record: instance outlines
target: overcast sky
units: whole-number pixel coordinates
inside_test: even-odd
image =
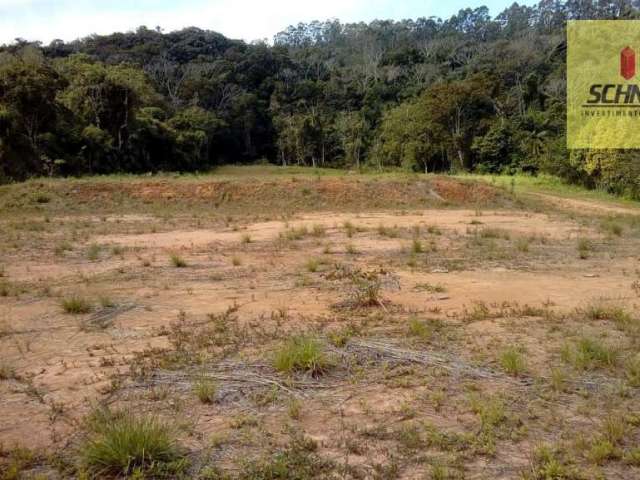
[[[229,37],[247,40],[272,39],[273,35],[292,24],[314,20],[337,18],[344,22],[369,21],[377,18],[396,19],[436,16],[447,18],[462,8],[485,5],[489,7],[491,15],[495,15],[511,4],[512,0],[382,0],[153,0],[0,0],[0,44],[12,42],[17,37],[49,43],[52,39],[70,40],[96,33],[100,34],[133,30],[142,25],[152,28],[160,26],[167,31],[193,26],[217,31]],[[526,0],[520,3],[533,4],[533,0]]]

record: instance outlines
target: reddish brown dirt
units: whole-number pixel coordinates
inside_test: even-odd
[[[96,402],[117,397],[119,402],[149,408],[149,391],[120,391],[111,385],[115,378],[128,375],[134,353],[171,346],[166,332],[180,317],[196,322],[236,305],[240,324],[272,326],[274,312],[286,312],[285,331],[294,331],[318,324],[340,328],[350,321],[349,315],[338,312],[335,306],[349,291],[326,276],[337,263],[368,270],[384,267],[396,275],[399,287],[383,291],[386,304],[378,313],[385,318],[375,328],[403,333],[411,312],[421,317],[437,317],[456,329],[456,353],[470,362],[485,362],[493,368],[498,365],[495,352],[511,341],[527,348],[530,374],[548,376],[550,362],[557,361],[561,340],[540,316],[491,317],[468,323],[464,319],[479,301],[490,309],[528,306],[562,313],[573,312],[595,298],[608,297],[636,309],[638,301],[632,285],[640,265],[637,255],[638,240],[627,229],[624,237],[611,239],[597,229],[597,225],[545,214],[501,209],[428,209],[397,213],[373,209],[361,213],[325,212],[298,214],[287,220],[244,220],[194,227],[188,214],[174,218],[174,224],[158,223],[160,231],[148,231],[156,216],[125,212],[106,219],[69,215],[49,218],[52,225],[78,221],[87,226],[72,242],[70,253],[52,254],[51,242],[62,233],[52,229],[28,246],[2,255],[4,279],[24,288],[22,293],[0,298],[0,359],[15,372],[15,378],[0,380],[0,444],[23,444],[33,448],[59,446],[71,441],[80,421]],[[432,387],[411,376],[406,386],[393,386],[380,372],[360,386],[347,386],[309,399],[298,426],[321,444],[321,452],[337,459],[344,453],[334,440],[345,434],[340,415],[355,429],[383,424],[398,429],[411,408],[420,411],[408,416],[462,431],[477,428],[475,416],[463,407],[448,404],[439,412],[431,404]],[[253,202],[265,195],[279,195],[281,184],[266,182],[241,186],[222,183],[198,185],[144,182],[118,185],[102,184],[78,186],[71,195],[93,201],[109,198],[115,191],[146,200],[193,197],[228,202]],[[469,460],[467,468],[479,478],[490,472],[493,478],[508,478],[529,463],[531,446],[547,438],[543,428],[531,427],[531,436],[515,444],[501,440],[498,456]],[[428,185],[416,182],[405,192],[389,184],[393,204],[400,203],[419,192],[433,200],[433,192],[447,201],[474,203],[496,201],[496,191],[475,183],[472,188],[438,178]],[[191,420],[202,439],[228,428],[230,418],[248,410],[218,406],[207,408],[195,402],[189,390],[180,390],[171,401],[187,405],[179,414]],[[321,196],[328,205],[370,195],[370,183],[353,182],[347,191],[331,181],[292,182]],[[103,328],[92,328],[89,322],[100,307],[101,296],[131,307],[113,316]],[[93,301],[94,314],[69,315],[62,310],[60,301],[75,294]],[[370,465],[377,458],[388,461],[382,444],[371,440],[366,453],[353,453],[353,464]],[[265,426],[278,430],[286,420],[284,407],[259,410]],[[264,363],[272,344],[254,344],[242,356]],[[577,258],[576,238],[589,238],[598,246],[588,259]],[[486,239],[475,245],[481,231],[489,229],[509,232],[509,240]],[[434,252],[410,254],[415,231],[425,246],[434,245]],[[449,395],[463,402],[468,394],[463,383],[452,382]],[[285,241],[280,234],[305,226],[308,232],[302,239]],[[104,247],[98,259],[89,260],[84,253],[93,243]],[[442,268],[442,262],[457,260],[461,252],[472,252],[455,268]],[[168,255],[179,254],[189,266],[175,269]],[[503,384],[480,383],[485,392],[500,392]],[[518,239],[533,239],[525,252],[514,249]],[[315,273],[306,266],[310,257],[323,260]],[[407,468],[401,478],[415,478],[425,472]],[[426,285],[441,285],[445,292],[425,292]],[[382,235],[380,225],[398,232],[396,236]],[[198,446],[202,443],[192,436],[185,442]],[[312,236],[318,226],[324,227],[322,235]],[[121,253],[108,253],[116,246],[124,247]],[[349,238],[345,224],[355,227]],[[433,386],[446,382],[435,376]],[[349,244],[357,253],[346,253]]]

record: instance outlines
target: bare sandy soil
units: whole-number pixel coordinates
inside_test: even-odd
[[[547,208],[461,202],[442,206],[311,211],[259,213],[252,211],[213,214],[204,206],[168,213],[126,208],[102,214],[58,210],[8,215],[1,219],[0,376],[0,472],[8,477],[17,446],[52,452],[64,459],[61,466],[42,456],[21,465],[23,478],[77,478],[76,454],[83,441],[83,419],[98,405],[158,415],[175,425],[190,460],[187,478],[203,478],[212,466],[238,476],[244,461],[267,462],[302,436],[316,441],[312,455],[329,462],[322,475],[346,478],[640,478],[640,328],[640,227],[634,210],[545,197]],[[319,339],[331,365],[322,372],[280,372],[273,366],[274,355],[288,338],[302,335]],[[193,388],[202,377],[210,379],[217,389],[213,403],[202,403]],[[61,305],[71,298],[88,302],[87,311],[73,314]],[[609,422],[616,421],[623,433],[614,437]],[[604,361],[597,348],[613,351]],[[592,351],[584,351],[584,340],[592,342]]]

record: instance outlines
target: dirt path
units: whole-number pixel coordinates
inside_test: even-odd
[[[609,203],[599,203],[594,200],[583,200],[568,198],[546,193],[528,193],[528,194],[542,199],[547,202],[564,209],[577,211],[588,214],[601,214],[605,213],[627,215],[640,215],[640,207],[633,207],[621,206]]]

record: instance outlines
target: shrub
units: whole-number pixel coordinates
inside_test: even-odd
[[[186,463],[182,461],[179,449],[172,430],[164,423],[152,416],[144,416],[138,417],[128,412],[112,413],[106,409],[93,413],[89,421],[90,436],[81,448],[82,457],[89,471],[99,476],[125,476],[135,473],[148,471],[153,472],[176,472],[184,469]]]
[[[314,375],[323,374],[330,366],[330,362],[323,351],[321,343],[316,339],[310,337],[300,336],[291,338],[278,349],[273,360],[273,364],[276,370],[286,373],[292,373],[296,371],[310,373]]]

